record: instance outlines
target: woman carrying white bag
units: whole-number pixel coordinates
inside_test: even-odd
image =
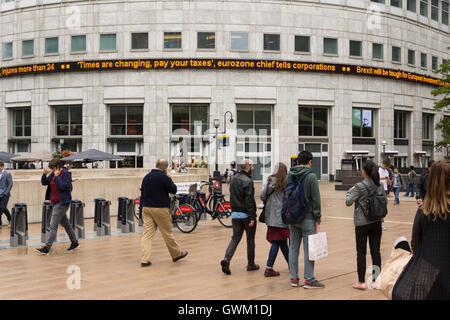
[[[374,162],[367,160],[363,166],[362,173],[364,179],[361,183],[357,183],[347,192],[346,199],[346,205],[349,206],[355,204],[354,215],[354,219],[357,254],[357,262],[358,282],[353,285],[353,288],[363,290],[367,288],[365,283],[366,263],[367,240],[369,240],[370,252],[371,253],[373,269],[379,268],[381,271],[381,259],[380,248],[382,233],[382,223],[383,219],[376,220],[372,220],[367,216],[368,200],[371,194],[375,194],[378,196],[386,198],[385,192],[382,184],[380,184],[380,178],[377,167]],[[372,278],[373,286],[376,279]]]

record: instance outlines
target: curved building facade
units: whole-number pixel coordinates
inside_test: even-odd
[[[434,126],[445,114],[434,112],[431,90],[442,83],[436,70],[449,56],[448,0],[348,0],[294,1],[272,0],[194,1],[120,1],[2,0],[0,15],[1,71],[0,78],[0,150],[16,153],[40,150],[54,151],[64,149],[79,151],[94,148],[125,156],[124,163],[108,163],[107,166],[152,167],[159,157],[201,165],[206,162],[213,171],[216,161],[222,173],[231,161],[251,157],[255,163],[255,179],[261,179],[272,171],[279,160],[288,163],[299,150],[308,149],[314,154],[313,169],[322,180],[332,179],[338,169],[358,168],[363,159],[378,161],[388,155],[398,167],[423,166],[428,158],[439,159],[443,155],[433,150],[433,145],[440,137]]]

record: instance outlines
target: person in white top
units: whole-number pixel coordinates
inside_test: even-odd
[[[392,184],[391,183],[389,176],[389,172],[388,169],[390,165],[390,161],[387,157],[386,159],[384,159],[381,165],[381,167],[379,167],[380,182],[382,183],[385,191],[387,194],[388,189],[388,185]]]

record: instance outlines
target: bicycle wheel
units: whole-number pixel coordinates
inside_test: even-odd
[[[219,221],[224,227],[230,228],[232,227],[231,208],[230,203],[225,201],[219,201],[217,207],[216,214]]]
[[[197,219],[197,214],[195,210],[191,205],[187,204],[186,204],[181,205],[176,207],[173,223],[174,222],[179,230],[184,233],[190,233],[196,228],[198,220]]]

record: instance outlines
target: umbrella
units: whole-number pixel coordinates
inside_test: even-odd
[[[52,153],[45,151],[36,151],[38,152],[25,153],[21,155],[11,158],[11,161],[16,162],[23,162],[50,161],[54,158],[53,157]]]
[[[121,161],[125,160],[122,157],[94,149],[88,149],[88,150],[75,154],[74,155],[62,158],[61,161],[82,162],[89,163],[99,161]]]
[[[17,156],[18,155],[8,153],[6,152],[0,152],[0,160],[1,160],[6,163],[10,163],[11,162],[10,159]]]

